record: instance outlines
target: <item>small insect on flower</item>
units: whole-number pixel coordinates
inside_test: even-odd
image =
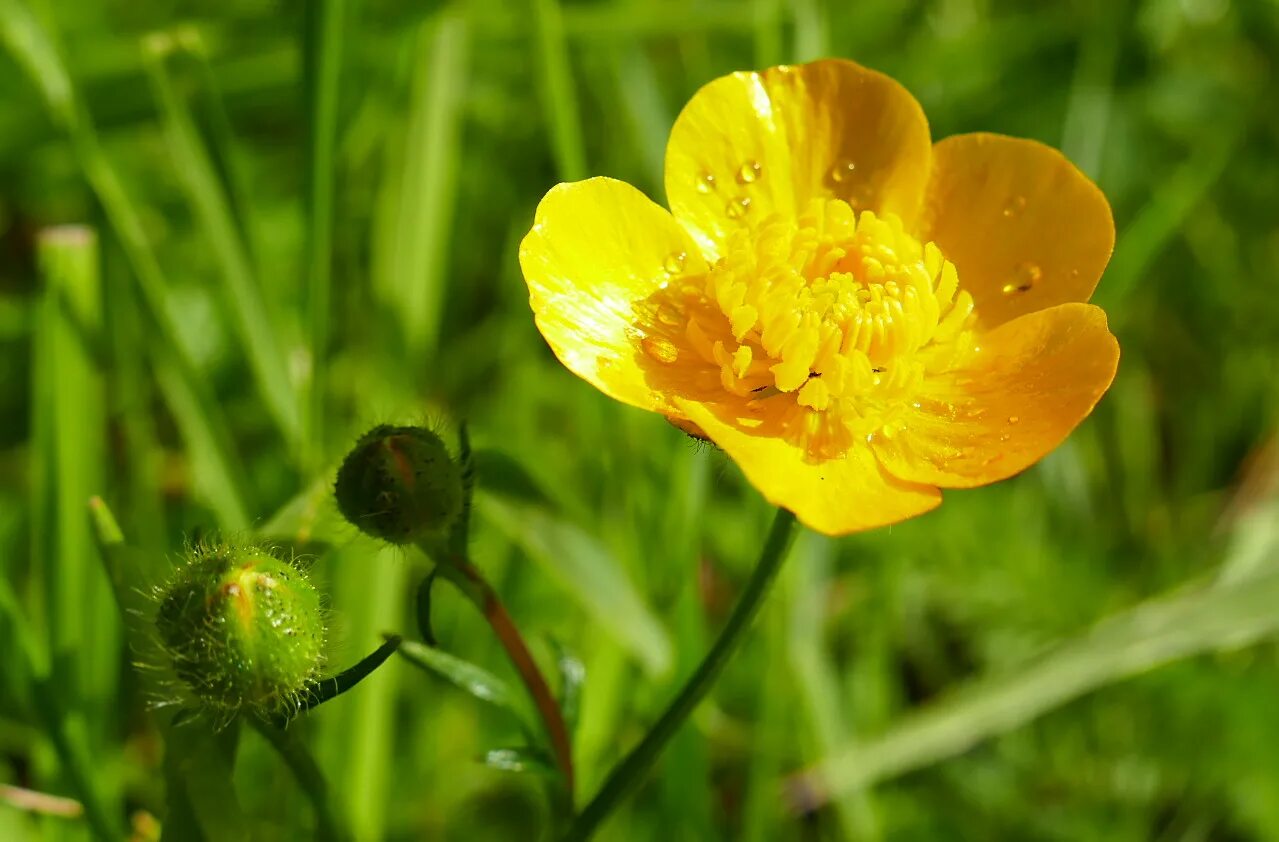
[[[1014,475],[1049,453],[1087,416],[1113,380],[1120,351],[1102,310],[1087,303],[1113,251],[1114,227],[1108,202],[1095,185],[1056,150],[1036,142],[989,134],[959,135],[933,144],[919,103],[896,81],[849,61],[828,60],[721,77],[702,88],[685,107],[672,130],[666,153],[668,212],[625,183],[602,177],[555,186],[542,201],[519,255],[538,327],[563,365],[615,399],[656,412],[723,448],[767,498],[821,532],[837,535],[889,524],[926,512],[940,502],[940,489],[978,486]]]

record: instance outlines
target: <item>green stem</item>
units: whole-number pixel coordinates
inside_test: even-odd
[[[317,838],[325,842],[340,842],[350,837],[343,830],[334,810],[327,782],[314,758],[304,745],[297,739],[295,731],[283,729],[263,720],[253,720],[253,725],[276,749],[312,803],[317,823]]]
[[[710,651],[643,740],[614,768],[597,794],[586,806],[563,838],[563,842],[581,842],[590,838],[599,826],[628,794],[637,787],[663,750],[712,687],[754,619],[780,568],[795,533],[795,515],[779,508],[755,568],[726,625]]]
[[[302,696],[298,710],[293,715],[305,713],[334,698],[348,691],[369,676],[388,659],[399,647],[402,639],[397,635],[387,635],[382,645],[351,667],[329,678],[320,680]],[[273,724],[281,728],[286,727],[292,716],[276,718]]]

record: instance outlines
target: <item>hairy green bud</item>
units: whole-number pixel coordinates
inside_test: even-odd
[[[367,534],[397,545],[412,543],[426,536],[444,533],[459,516],[463,503],[462,471],[438,435],[421,427],[379,425],[361,437],[338,471],[335,494],[339,510],[348,521]]]
[[[260,547],[224,546],[198,548],[161,591],[155,624],[161,646],[195,706],[230,715],[243,709],[272,714],[295,708],[304,692],[315,682],[324,658],[325,614],[320,595],[304,571]]]

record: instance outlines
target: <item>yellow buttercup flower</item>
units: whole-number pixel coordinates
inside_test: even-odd
[[[538,327],[564,366],[614,398],[657,413],[721,446],[765,497],[824,534],[842,534],[900,521],[937,506],[941,488],[973,487],[1009,477],[1041,459],[1087,416],[1113,379],[1120,351],[1101,310],[1087,303],[1112,252],[1114,230],[1110,207],[1099,189],[1056,150],[1033,141],[988,134],[958,135],[933,144],[919,103],[896,81],[849,61],[830,60],[721,77],[702,88],[678,116],[667,147],[665,177],[670,213],[624,182],[601,177],[554,187],[543,200],[519,253]]]

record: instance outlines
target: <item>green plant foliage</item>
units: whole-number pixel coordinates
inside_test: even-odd
[[[312,0],[286,3],[134,0],[0,0],[0,664],[0,840],[153,838],[206,839],[510,840],[564,828],[564,807],[544,797],[555,777],[518,673],[470,603],[441,581],[431,592],[432,647],[392,657],[384,633],[420,641],[415,593],[429,563],[416,548],[376,542],[343,518],[332,493],[343,456],[375,424],[434,429],[450,449],[466,421],[477,486],[469,556],[502,600],[570,723],[579,810],[650,729],[724,627],[773,516],[731,462],[650,414],[616,404],[563,369],[534,327],[516,253],[538,201],[555,182],[598,174],[627,180],[661,203],[665,137],[680,108],[701,85],[726,72],[829,56],[849,57],[897,78],[923,103],[935,139],[976,130],[1034,138],[1061,149],[1107,193],[1118,228],[1115,255],[1095,294],[1123,348],[1115,387],[1063,447],[1026,473],[990,488],[951,493],[935,512],[898,526],[834,541],[803,533],[745,642],[651,772],[599,828],[598,840],[1259,840],[1279,838],[1279,633],[1269,607],[1279,582],[1279,294],[1279,112],[1274,107],[1279,10],[1271,0],[862,0]],[[329,671],[356,685],[279,727],[242,717],[220,731],[157,703],[210,685],[157,674],[156,601],[188,546],[215,534],[287,545],[307,566],[304,608],[326,618]],[[253,698],[282,700],[321,674],[309,645],[260,673],[214,683],[223,711],[248,680]],[[216,590],[191,584],[169,632],[218,616]],[[109,503],[119,527],[94,545],[89,496]],[[43,812],[25,793],[75,799],[80,817]],[[510,704],[478,704],[480,686]]]

